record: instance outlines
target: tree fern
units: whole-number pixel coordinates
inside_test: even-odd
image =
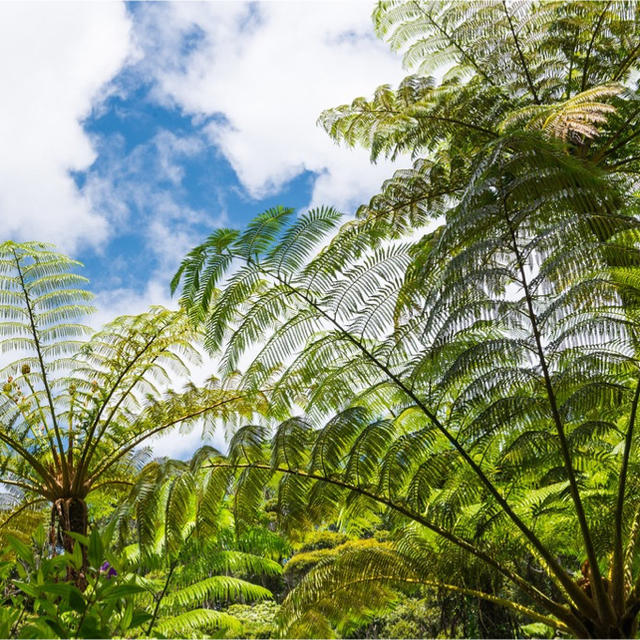
[[[293,528],[359,511],[375,519],[383,508],[400,528],[409,521],[428,540],[429,557],[471,559],[514,587],[505,605],[537,617],[577,635],[635,635],[638,614],[637,561],[628,558],[636,528],[632,501],[637,463],[637,314],[638,219],[635,200],[638,114],[636,88],[638,10],[635,3],[423,3],[403,1],[380,3],[374,15],[378,32],[406,55],[406,63],[424,74],[430,64],[451,66],[440,83],[422,75],[408,76],[395,91],[383,84],[369,101],[362,98],[322,114],[320,122],[334,138],[369,148],[373,157],[408,152],[414,156],[414,168],[397,173],[351,223],[319,225],[292,260],[273,260],[274,252],[291,250],[279,240],[314,225],[309,212],[290,223],[283,209],[266,212],[221,248],[209,241],[184,261],[181,273],[202,274],[215,265],[194,291],[186,280],[183,302],[194,317],[202,318],[208,345],[231,369],[251,347],[252,358],[239,384],[248,391],[271,387],[269,415],[284,421],[272,436],[262,428],[245,427],[234,436],[228,457],[213,464],[212,477],[220,486],[236,476],[236,502],[255,501],[273,473],[279,480],[279,513]],[[349,421],[332,431],[320,425],[355,406],[367,411],[366,427]],[[555,588],[553,599],[528,578],[532,562]],[[490,601],[496,594],[450,580],[446,584],[484,594]],[[446,563],[434,563],[448,580],[454,573]],[[318,623],[319,610],[310,604],[305,615]]]
[[[88,519],[86,498],[93,492],[111,491],[123,495],[142,465],[139,448],[151,437],[177,425],[188,425],[211,415],[224,416],[225,409],[239,408],[246,398],[212,384],[199,389],[192,386],[175,392],[169,388],[174,377],[188,377],[190,366],[200,361],[196,346],[200,337],[184,314],[157,307],[142,315],[120,317],[95,334],[79,322],[91,311],[91,295],[85,288],[86,280],[76,273],[80,264],[41,244],[7,242],[0,246],[0,281],[2,350],[18,357],[2,369],[3,385],[0,400],[1,484],[14,495],[4,509],[0,527],[11,527],[32,508],[49,505],[51,512],[51,542],[71,549],[74,540],[66,532],[86,533]],[[247,417],[254,410],[245,405]]]
[[[533,556],[587,618],[571,621],[560,603],[543,602],[560,622],[580,633],[608,615],[603,575],[597,567],[616,544],[601,528],[610,517],[627,517],[612,505],[603,511],[603,496],[615,494],[619,464],[613,452],[625,447],[618,426],[634,411],[635,323],[637,292],[626,276],[635,270],[637,222],[633,208],[611,184],[532,132],[496,142],[489,156],[480,160],[461,200],[447,212],[447,225],[436,235],[409,246],[386,243],[355,255],[344,254],[339,236],[305,264],[276,274],[268,256],[253,255],[243,269],[253,277],[256,287],[233,291],[234,307],[224,291],[209,310],[208,327],[228,349],[236,349],[246,313],[276,288],[287,288],[289,301],[279,312],[275,330],[249,366],[241,386],[248,391],[273,385],[271,413],[277,417],[303,405],[309,409],[309,424],[286,420],[273,436],[271,459],[261,459],[265,428],[249,427],[238,432],[231,444],[230,465],[242,468],[236,501],[247,510],[257,501],[272,469],[287,469],[280,483],[279,510],[285,520],[303,525],[313,518],[325,518],[343,498],[354,512],[386,505],[415,520],[428,508],[428,527],[468,552],[473,529],[493,534],[494,527]],[[359,435],[359,423],[346,422],[311,449],[305,448],[319,419],[337,407],[368,405],[386,420],[417,411],[407,433],[383,432],[382,450],[360,450],[357,458],[344,457],[350,446],[378,443]],[[562,567],[536,524],[541,502],[565,513],[573,542],[581,540],[582,550],[566,541],[574,554],[584,553],[592,567],[594,590],[600,580],[600,599],[590,603],[567,567]],[[358,330],[379,304],[379,291],[396,277],[392,312],[382,316],[369,335]],[[500,566],[499,572],[526,591],[517,569]],[[544,434],[544,455],[533,456],[535,449],[535,434]],[[229,249],[238,260],[246,252],[240,240]],[[460,537],[455,530],[470,512],[473,516]],[[224,304],[224,327],[217,325],[217,304]],[[471,547],[486,561],[495,553]],[[314,487],[319,479],[329,484],[326,490]],[[554,490],[528,500],[547,486]],[[612,261],[631,266],[611,269]],[[540,605],[540,594],[526,593]]]

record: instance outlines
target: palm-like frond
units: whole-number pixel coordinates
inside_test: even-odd
[[[168,637],[191,636],[195,631],[206,630],[241,630],[241,623],[234,617],[226,613],[209,609],[194,609],[187,612],[163,619],[157,626],[157,631]]]
[[[175,606],[182,608],[208,600],[227,602],[235,600],[253,601],[272,597],[271,592],[262,586],[251,583],[241,579],[228,576],[211,576],[200,581],[172,592],[164,599],[164,605],[169,608]]]
[[[397,173],[354,221],[339,229],[315,224],[325,244],[313,255],[305,243],[292,261],[272,259],[291,222],[282,210],[268,211],[219,249],[207,242],[184,261],[183,273],[198,274],[185,283],[183,302],[192,315],[203,320],[209,349],[221,351],[227,374],[251,347],[252,358],[239,384],[248,391],[271,387],[269,415],[285,420],[272,437],[261,428],[247,427],[236,433],[228,458],[215,464],[211,478],[222,487],[235,469],[237,501],[252,505],[273,473],[278,477],[278,505],[283,521],[294,527],[360,512],[417,523],[441,544],[472,557],[518,589],[534,608],[580,635],[607,633],[634,634],[640,588],[633,586],[629,539],[635,536],[635,510],[627,507],[637,461],[638,351],[638,215],[632,193],[638,185],[638,102],[633,80],[640,48],[636,44],[640,14],[636,3],[422,2],[400,0],[379,3],[374,16],[377,29],[419,74],[407,77],[395,90],[383,84],[370,100],[362,98],[324,113],[319,121],[334,139],[367,147],[373,157],[409,152],[414,158],[413,169]],[[516,559],[527,557],[564,596],[554,602],[533,585]],[[355,406],[367,411],[366,426],[348,421],[327,431],[326,420]],[[433,67],[451,66],[441,81],[423,76]],[[315,222],[305,213],[297,223],[311,230]],[[302,408],[305,418],[290,422]],[[582,576],[576,565],[586,558]],[[316,608],[306,614],[320,620]]]
[[[410,511],[412,519],[429,510],[428,526],[445,537],[471,515],[456,542],[464,547],[477,530],[506,537],[530,550],[578,603],[574,580],[547,552],[552,543],[534,531],[540,511],[551,508],[567,517],[567,548],[595,559],[609,554],[614,540],[603,531],[603,495],[615,493],[618,464],[612,451],[622,446],[620,431],[610,426],[623,423],[634,405],[637,290],[627,276],[638,262],[637,217],[612,186],[535,133],[519,134],[494,144],[488,157],[476,164],[475,175],[459,203],[448,210],[446,227],[411,245],[387,241],[355,255],[345,254],[339,233],[328,247],[302,265],[275,271],[269,255],[251,257],[241,272],[261,285],[239,291],[231,275],[233,297],[222,294],[209,310],[208,329],[227,350],[255,343],[255,336],[273,331],[247,369],[241,385],[248,391],[273,385],[271,414],[283,415],[299,406],[309,407],[308,421],[286,420],[275,432],[268,461],[262,453],[267,433],[261,426],[240,429],[230,444],[230,465],[243,468],[235,499],[247,515],[258,501],[272,469],[287,470],[279,485],[279,511],[290,526],[302,526],[316,518],[340,518],[341,508],[374,514],[381,504]],[[366,404],[386,420],[414,413],[407,432],[362,429],[362,423],[342,416],[315,441],[314,426],[335,408]],[[285,290],[288,303],[243,338],[245,313]],[[393,301],[388,311],[377,316],[381,291]],[[225,304],[224,326],[218,324],[217,304]],[[240,258],[245,250],[241,244],[230,248]],[[220,482],[228,483],[230,477],[218,469]],[[589,478],[609,478],[590,487]],[[517,533],[505,533],[509,521]],[[321,487],[314,481],[329,478]]]

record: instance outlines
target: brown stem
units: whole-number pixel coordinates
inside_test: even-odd
[[[614,607],[618,616],[622,614],[625,602],[624,589],[624,562],[622,544],[622,526],[627,477],[638,405],[640,398],[640,380],[638,380],[633,398],[625,441],[623,459],[620,474],[614,524],[614,542],[612,587]]]
[[[519,250],[515,231],[507,211],[506,199],[503,193],[502,200],[503,210],[510,236],[513,250],[519,273],[527,307],[528,318],[535,341],[538,360],[542,371],[548,401],[559,441],[565,469],[569,480],[570,492],[577,515],[585,548],[591,568],[597,605],[603,620],[610,620],[614,617],[610,601],[606,594],[596,555],[573,468],[571,456],[562,421],[558,407],[556,397],[546,359],[536,315],[533,305],[533,300],[524,268],[524,260]]]

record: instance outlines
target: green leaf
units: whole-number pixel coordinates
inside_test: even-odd
[[[115,600],[140,593],[145,591],[144,587],[134,584],[119,584],[121,585],[108,586],[101,592],[101,599],[105,601]]]
[[[128,628],[136,628],[141,626],[152,618],[152,615],[146,611],[140,610],[136,610],[133,614]]]
[[[15,552],[17,556],[30,566],[33,564],[34,560],[33,551],[31,547],[12,535],[7,535],[7,539],[11,547]]]
[[[41,592],[40,587],[21,581],[14,581],[15,586],[16,586],[22,591],[29,596],[33,598],[38,598]]]
[[[69,603],[72,610],[82,612],[86,607],[85,599],[81,591],[76,586],[69,583],[48,583],[40,586],[40,590],[46,593],[51,593],[65,598]]]
[[[89,537],[87,548],[88,548],[88,558],[90,565],[97,568],[103,563],[104,551],[102,541],[97,528],[94,528]]]

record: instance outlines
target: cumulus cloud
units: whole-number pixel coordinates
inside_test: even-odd
[[[211,140],[224,153],[248,192],[256,199],[277,192],[283,184],[305,170],[317,173],[311,204],[327,203],[348,210],[371,197],[395,166],[385,160],[372,167],[366,150],[338,148],[316,124],[317,115],[325,108],[348,102],[358,95],[368,95],[382,82],[397,83],[404,75],[399,59],[373,35],[370,16],[372,5],[368,2],[320,2],[218,3],[182,3],[139,6],[136,12],[136,33],[144,56],[139,68],[144,75],[155,79],[154,95],[158,101],[177,106],[203,124]]]
[[[109,231],[106,219],[95,211],[89,198],[78,190],[70,172],[85,170],[93,161],[96,153],[82,127],[82,121],[103,95],[106,83],[117,73],[131,52],[131,24],[124,5],[117,3],[14,3],[0,3],[0,85],[3,91],[0,106],[0,137],[3,147],[0,163],[0,233],[3,238],[48,240],[72,252],[80,242],[97,244],[104,240]]]

